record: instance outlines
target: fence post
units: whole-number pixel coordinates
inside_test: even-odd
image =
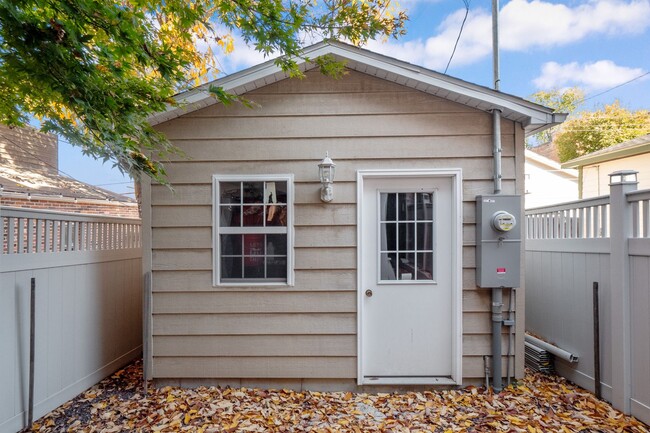
[[[630,287],[628,241],[632,234],[631,207],[627,201],[627,193],[637,189],[637,171],[624,170],[609,174],[610,180],[610,240],[611,244],[610,269],[611,319],[612,393],[612,404],[626,414],[630,414],[631,382],[631,346]]]

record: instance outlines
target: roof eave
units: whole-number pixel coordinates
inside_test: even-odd
[[[399,77],[399,82],[418,90],[471,106],[483,111],[499,110],[505,118],[522,123],[528,136],[563,122],[567,115],[554,113],[551,109],[529,101],[482,86],[468,82],[418,66],[350,45],[338,42],[321,42],[304,49],[304,57],[315,58],[326,54],[330,54],[347,61],[349,67],[382,78],[389,76]],[[155,114],[149,118],[150,124],[155,125],[172,119],[195,110],[217,103],[216,99],[208,93],[211,85],[222,87],[226,91],[236,94],[242,94],[255,89],[261,85],[271,84],[289,76],[276,65],[274,59],[263,63],[180,94],[175,98],[181,106],[169,106],[166,111]],[[315,66],[301,59],[297,59],[303,71]]]
[[[609,152],[600,153],[596,155],[585,155],[562,163],[562,168],[579,168],[585,166],[618,159],[634,156],[641,154],[650,153],[650,143],[644,143],[636,146],[613,150]]]

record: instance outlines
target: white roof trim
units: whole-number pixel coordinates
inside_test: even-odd
[[[304,49],[304,57],[313,58],[329,54],[346,61],[348,68],[391,81],[431,94],[485,111],[500,110],[504,118],[522,123],[528,135],[565,121],[566,115],[561,113],[553,113],[552,109],[542,106],[515,96],[500,92],[373,52],[339,42],[321,42]],[[148,119],[153,126],[218,102],[209,94],[208,90],[211,85],[221,87],[226,91],[236,94],[241,94],[289,77],[276,64],[271,60],[206,84],[175,96],[180,106],[169,106],[166,111],[155,114]],[[301,60],[300,67],[304,72],[316,66]]]
[[[525,153],[525,163],[532,163],[534,162],[540,165],[543,165],[549,169],[545,171],[549,171],[558,172],[564,174],[571,178],[576,179],[578,178],[578,171],[573,169],[563,169],[560,164],[553,160],[526,148]]]

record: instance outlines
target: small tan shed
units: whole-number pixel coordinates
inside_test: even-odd
[[[491,356],[490,290],[475,287],[475,197],[493,192],[493,110],[501,111],[503,193],[524,193],[524,136],[558,122],[551,110],[528,101],[342,43],[320,43],[305,49],[310,59],[327,54],[346,62],[347,74],[339,80],[321,75],[312,63],[302,62],[305,79],[290,79],[271,61],[210,83],[258,103],[256,108],[220,105],[207,93],[208,84],[178,96],[183,106],[155,115],[150,121],[187,155],[167,163],[168,179],[173,186],[143,185],[144,265],[151,274],[151,313],[145,363],[148,376],[159,382],[186,385],[204,384],[348,390],[479,383],[484,376],[484,356]],[[524,292],[519,288],[511,303],[507,292],[504,303],[516,320],[512,336],[503,333],[503,371],[517,377],[523,376]],[[327,153],[336,162],[332,202],[322,202],[318,165]]]

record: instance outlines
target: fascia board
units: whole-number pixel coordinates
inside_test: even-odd
[[[533,123],[548,123],[553,121],[555,117],[551,109],[525,100],[484,87],[443,75],[427,69],[394,59],[387,58],[382,55],[348,46],[332,43],[330,47],[323,47],[326,53],[337,54],[343,58],[361,63],[410,79],[453,93],[471,98],[488,104],[497,109],[513,111],[533,119]]]

